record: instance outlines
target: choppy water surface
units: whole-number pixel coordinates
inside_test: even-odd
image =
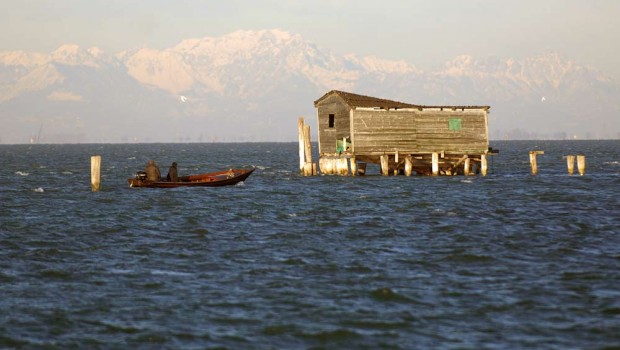
[[[620,141],[524,142],[492,142],[501,153],[492,159],[492,170],[488,177],[299,177],[296,144],[4,145],[0,150],[0,348],[239,349],[520,349],[608,349],[620,347]],[[130,189],[125,181],[153,157],[165,172],[170,163],[177,160],[181,174],[251,166],[258,169],[244,184],[228,188]],[[564,154],[586,154],[588,171],[584,177],[567,175]],[[90,192],[90,155],[102,155],[102,192]],[[546,154],[538,157],[539,176],[529,176],[528,150],[543,149]]]

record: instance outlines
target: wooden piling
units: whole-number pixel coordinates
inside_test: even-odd
[[[470,175],[470,158],[466,158],[464,161],[464,165],[463,174],[466,176]]]
[[[305,163],[312,163],[311,140],[310,139],[310,126],[308,125],[304,125],[304,145]]]
[[[304,165],[302,175],[305,176],[312,176],[313,174],[313,163],[307,162]]]
[[[342,170],[341,159],[339,158],[335,158],[333,161],[334,170],[334,174],[337,175],[342,175]]]
[[[544,154],[544,151],[530,151],[529,154],[531,169],[531,174],[533,175],[537,175],[538,171],[537,164],[537,155],[541,155]]]
[[[386,154],[380,156],[381,168],[381,172],[383,176],[388,176],[389,174],[389,160],[388,155],[384,155]]]
[[[299,146],[300,172],[301,175],[305,176],[309,176],[316,175],[316,163],[312,162],[311,142],[310,137],[310,126],[305,124],[304,118],[300,117],[298,120]]]
[[[458,169],[463,162],[467,159],[468,159],[468,155],[463,155],[460,159],[449,168],[446,171],[446,175],[457,175],[458,173]]]
[[[319,166],[321,174],[326,175],[333,175],[335,171],[335,165],[334,161],[335,159],[325,157],[321,157],[319,160]]]
[[[320,158],[319,161],[319,171],[320,171],[322,175],[328,175],[330,174],[329,169],[329,161],[331,160],[324,158]]]
[[[351,157],[349,160],[350,163],[351,173],[352,176],[357,176],[358,174],[357,165],[355,157]]]
[[[347,158],[342,157],[342,158],[337,159],[337,161],[336,165],[337,169],[336,170],[338,175],[344,176],[348,176],[349,173],[348,164]]]
[[[310,137],[310,126],[305,124],[303,128],[304,156],[305,159],[304,164],[303,176],[313,176],[312,163],[312,157]]]
[[[408,156],[405,156],[405,176],[411,176],[412,172],[412,167],[413,165],[412,158],[410,155],[406,155]]]
[[[439,173],[439,163],[438,165],[439,159],[439,153],[435,152],[433,153],[432,154],[432,174],[433,176],[437,176]]]
[[[298,119],[299,152],[299,157],[300,163],[299,168],[301,173],[303,174],[304,168],[306,162],[305,155],[304,127],[305,123],[303,116]]]
[[[569,175],[573,175],[574,173],[575,156],[573,155],[568,155],[566,156],[567,164],[567,170]]]
[[[486,154],[482,154],[480,157],[481,164],[481,168],[480,171],[482,176],[486,176],[487,175],[488,167]]]
[[[100,189],[100,179],[101,171],[100,173],[101,161],[101,156],[99,155],[94,155],[96,156],[91,156],[91,188],[93,192],[98,192]]]
[[[366,167],[367,163],[362,162],[358,164],[357,169],[358,175],[362,176],[366,174]]]
[[[581,176],[585,175],[585,170],[586,166],[585,155],[577,155],[577,162],[579,175]]]
[[[395,150],[395,154],[394,158],[396,166],[395,167],[393,170],[393,175],[396,176],[399,174],[399,154],[398,150]]]

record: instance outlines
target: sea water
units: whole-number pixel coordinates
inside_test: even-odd
[[[490,143],[501,152],[489,160],[489,176],[418,177],[383,177],[369,164],[367,177],[299,176],[296,143],[0,145],[0,348],[13,349],[585,349],[610,349],[620,347],[620,141],[506,141]],[[178,162],[180,175],[236,168],[257,168],[245,182],[231,187],[157,189],[129,188],[126,180],[144,168],[149,158],[156,160],[164,175],[172,161]],[[90,192],[90,155],[102,155],[101,192]],[[564,155],[586,154],[586,175],[567,175]],[[530,175],[528,151],[545,150],[538,158],[539,175]]]

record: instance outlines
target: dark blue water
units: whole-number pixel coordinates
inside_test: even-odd
[[[0,154],[0,349],[537,349],[618,349],[620,345],[620,141],[514,141],[491,143],[501,153],[492,159],[488,177],[298,177],[297,144],[137,144],[109,145],[2,145]],[[171,162],[177,160],[181,174],[254,166],[258,169],[245,183],[233,187],[156,190],[127,187],[126,179],[145,166],[149,158],[156,159],[164,173]],[[587,165],[586,176],[567,176],[564,155],[585,153]],[[90,155],[102,155],[102,190],[95,194],[90,191]],[[539,176],[529,176],[528,150],[543,149],[546,154],[538,157]],[[369,165],[368,173],[380,172]]]

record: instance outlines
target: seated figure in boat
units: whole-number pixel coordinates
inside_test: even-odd
[[[167,176],[167,181],[172,182],[178,182],[178,178],[177,163],[175,162],[173,162],[169,169]]]
[[[145,169],[145,171],[147,176],[147,180],[155,182],[160,181],[161,175],[160,171],[156,164],[155,164],[154,160],[149,160],[148,164]]]

